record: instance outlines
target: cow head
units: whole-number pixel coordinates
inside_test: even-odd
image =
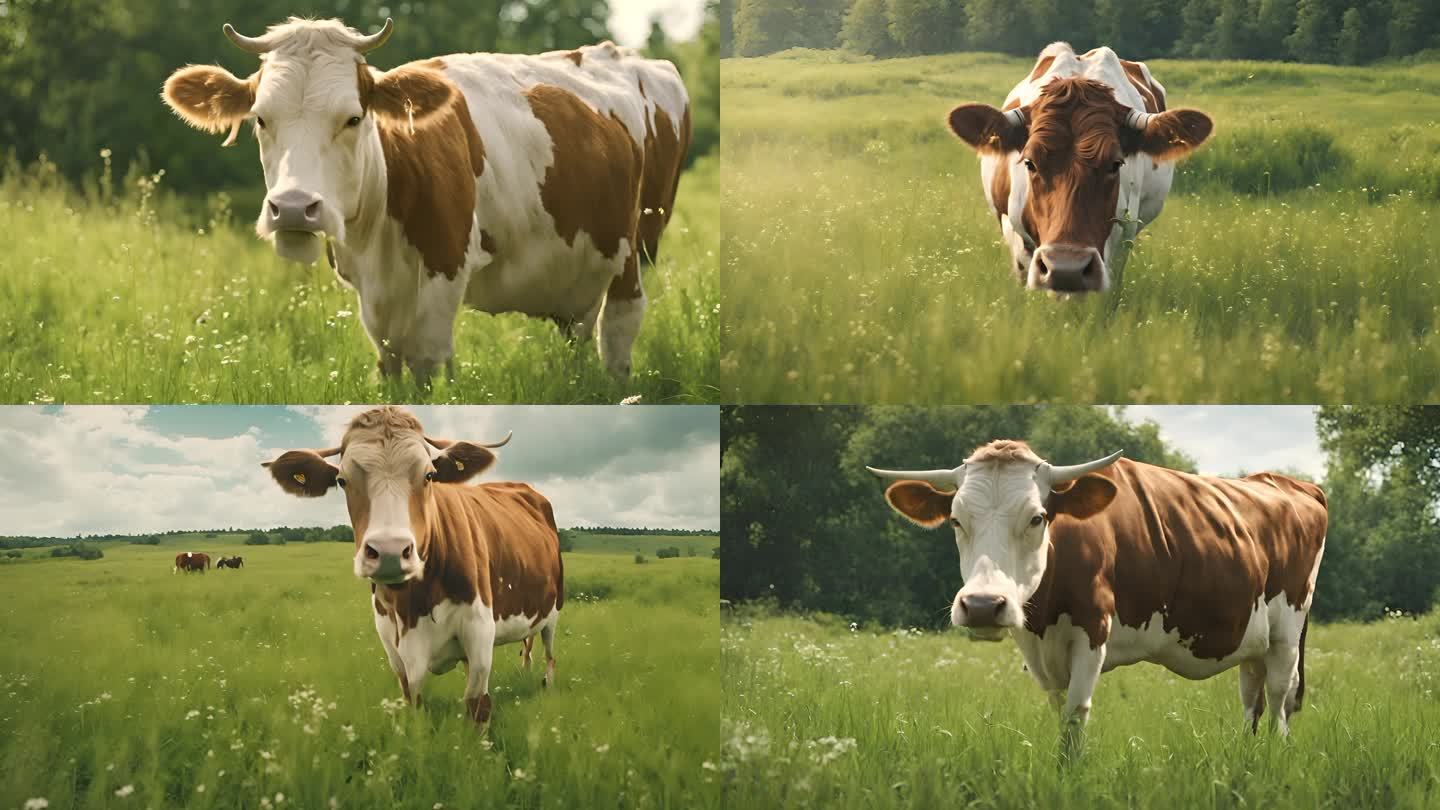
[[[1123,105],[1106,84],[1083,78],[1063,78],[1050,81],[1032,104],[1003,112],[982,103],[958,106],[949,113],[949,128],[976,151],[999,159],[998,171],[1008,174],[1009,202],[1000,207],[1021,237],[1010,245],[1017,267],[1024,273],[1027,288],[1067,292],[1103,291],[1111,282],[1107,261],[1120,244],[1121,216],[1140,192],[1142,174],[1137,161],[1172,161],[1185,156],[1208,138],[1214,125],[1205,113],[1185,108],[1152,114]]]
[[[379,181],[385,164],[376,122],[413,131],[413,127],[449,105],[457,90],[436,71],[408,67],[377,75],[365,63],[364,54],[383,45],[394,29],[391,19],[375,35],[362,35],[337,20],[292,19],[259,37],[245,37],[226,23],[223,33],[240,48],[260,56],[260,69],[243,80],[217,66],[192,65],[179,69],[164,82],[163,99],[189,125],[210,132],[230,131],[224,145],[232,145],[242,121],[252,120],[268,191],[257,221],[257,234],[272,241],[279,256],[307,263],[318,259],[322,234],[343,244],[347,222],[384,211],[385,199]]]
[[[355,540],[354,575],[393,586],[422,578],[436,519],[434,485],[462,484],[490,467],[497,458],[491,450],[505,445],[511,437],[490,445],[426,437],[416,417],[401,409],[387,406],[359,414],[350,424],[339,447],[323,450],[292,450],[263,465],[285,492],[304,497],[322,496],[338,485],[344,490]],[[338,456],[338,466],[326,460]]]
[[[1092,473],[1113,463],[1122,452],[1080,465],[1055,467],[1039,458],[1023,442],[997,441],[977,450],[959,468],[922,471],[896,471],[866,468],[881,478],[898,480],[884,494],[893,509],[909,520],[925,528],[936,528],[948,522],[953,528],[960,558],[963,585],[952,602],[952,623],[984,638],[1000,638],[1006,629],[1024,627],[1024,605],[1038,589],[1048,561],[1049,525],[1061,514],[1084,520],[1104,509],[1116,495],[1116,487],[1109,479]]]

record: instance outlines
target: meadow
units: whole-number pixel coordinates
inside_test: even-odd
[[[573,552],[565,556],[567,596],[556,643],[558,684],[542,690],[542,665],[522,670],[518,644],[498,647],[491,685],[495,714],[485,737],[464,716],[460,670],[427,680],[422,709],[406,708],[374,632],[367,587],[350,574],[350,543],[242,546],[238,535],[171,537],[157,547],[105,543],[102,560],[48,559],[38,549],[0,567],[4,643],[0,647],[0,762],[0,808],[43,798],[55,808],[506,807],[719,807],[720,787],[714,769],[720,696],[718,676],[718,562],[707,557],[634,563],[628,554]],[[245,557],[244,569],[172,575],[173,555],[187,549]]]
[[[1119,669],[1101,676],[1082,757],[1072,765],[1060,765],[1057,715],[1027,672],[1015,644],[971,641],[960,633],[854,628],[837,619],[778,616],[743,609],[723,622],[721,637],[723,696],[720,772],[728,807],[933,807],[1236,808],[1240,807],[1425,808],[1440,804],[1440,615],[1393,617],[1376,624],[1311,625],[1306,643],[1306,696],[1287,739],[1265,731],[1254,737],[1242,721],[1235,671],[1194,683],[1148,663]]]
[[[1435,270],[1440,237],[1440,89],[1432,63],[1355,68],[1253,62],[1148,60],[1174,107],[1201,108],[1216,121],[1216,134],[1180,170],[1163,214],[1138,237],[1118,293],[1064,301],[1020,288],[980,189],[978,159],[944,124],[954,105],[976,100],[998,106],[1034,61],[988,54],[963,54],[874,61],[836,51],[793,50],[769,57],[722,62],[724,192],[722,386],[728,401],[941,404],[963,402],[1188,402],[1429,401],[1440,397],[1440,287]]]
[[[0,251],[0,333],[8,350],[0,361],[0,403],[332,403],[381,401],[447,403],[612,403],[637,394],[647,404],[718,402],[718,313],[719,175],[716,157],[702,158],[682,179],[676,209],[661,246],[660,260],[643,278],[650,304],[635,348],[633,377],[618,383],[602,368],[593,342],[570,342],[550,320],[463,310],[456,321],[456,378],[423,390],[410,378],[379,380],[375,353],[359,320],[357,295],[342,286],[323,259],[309,268],[283,261],[252,233],[262,187],[195,200],[167,194],[163,171],[115,177],[97,156],[96,178],[77,191],[62,181],[52,163],[0,171],[0,232],[6,235],[5,251]]]

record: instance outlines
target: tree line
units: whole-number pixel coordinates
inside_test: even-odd
[[[222,150],[219,137],[198,133],[178,121],[159,99],[160,87],[171,71],[188,63],[218,63],[242,78],[257,70],[257,58],[234,47],[220,32],[225,21],[252,37],[291,15],[340,18],[359,31],[377,28],[387,16],[395,18],[394,34],[368,61],[383,70],[445,53],[484,51],[531,53],[582,46],[612,38],[605,25],[609,9],[605,0],[529,0],[523,3],[391,3],[384,0],[260,0],[238,6],[231,0],[188,0],[181,14],[171,4],[137,0],[9,0],[0,4],[0,148],[10,156],[0,163],[0,172],[36,162],[42,154],[70,182],[95,187],[106,166],[133,182],[165,168],[165,187],[184,193],[246,192],[263,183],[253,143]],[[651,46],[677,63],[692,96],[693,158],[717,148],[719,117],[719,24],[713,12],[700,37],[691,42],[669,43],[652,35]]]
[[[1127,58],[1145,59],[1161,57],[1272,60],[1353,65],[1411,56],[1440,46],[1440,0],[727,0],[722,6],[721,50],[725,56],[758,56],[794,47],[827,49],[841,47],[856,53],[884,57],[963,51],[994,51],[1031,57],[1051,41],[1066,40],[1082,50],[1106,44]]]
[[[944,408],[747,406],[722,409],[721,596],[735,602],[760,600],[785,610],[828,613],[889,626],[942,627],[947,620],[949,604],[960,582],[956,550],[948,532],[925,532],[900,519],[883,503],[883,487],[863,467],[934,468],[955,466],[974,448],[995,438],[1025,438],[1041,457],[1072,464],[1123,448],[1128,458],[1192,472],[1195,461],[1163,442],[1154,423],[1130,423],[1122,410],[1077,406],[1004,406]],[[1440,406],[1419,407],[1321,408],[1316,429],[1329,458],[1323,482],[1329,501],[1330,525],[1313,608],[1317,620],[1378,619],[1386,609],[1423,614],[1440,599]]]

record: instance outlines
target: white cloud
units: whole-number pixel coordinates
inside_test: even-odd
[[[18,407],[0,409],[0,445],[7,448],[7,463],[0,466],[0,524],[5,534],[60,536],[211,528],[331,525],[347,522],[343,496],[336,491],[320,499],[300,499],[282,493],[259,464],[296,445],[274,437],[281,408],[225,409],[197,406],[209,420],[203,437],[167,429],[164,408],[155,419],[146,407],[89,406],[56,410]],[[718,414],[715,408],[495,407],[415,408],[430,435],[495,442],[511,429],[517,433],[490,479],[527,480],[553,501],[560,525],[594,524],[686,528],[718,528]],[[294,408],[312,422],[310,446],[334,446],[358,407]]]
[[[1159,425],[1161,436],[1166,442],[1191,456],[1202,473],[1229,476],[1241,471],[1250,472],[1287,469],[1302,471],[1318,480],[1324,477],[1326,457],[1315,435],[1314,406],[1235,406],[1137,406],[1125,407],[1126,417],[1133,422],[1154,421]]]

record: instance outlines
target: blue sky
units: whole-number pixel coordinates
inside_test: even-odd
[[[0,446],[6,449],[0,472],[0,532],[9,535],[69,536],[86,533],[130,533],[192,528],[334,525],[347,521],[343,498],[337,491],[321,499],[297,499],[282,492],[259,465],[287,449],[334,446],[358,406],[79,406],[0,408]],[[432,436],[495,442],[513,429],[515,436],[486,480],[524,480],[552,499],[559,525],[653,526],[716,529],[719,524],[717,407],[631,406],[450,406],[412,408]]]
[[[1318,480],[1324,477],[1326,458],[1315,435],[1315,405],[1250,406],[1246,405],[1127,406],[1124,410],[1127,419],[1133,422],[1154,421],[1159,425],[1162,438],[1171,445],[1183,450],[1196,460],[1200,473],[1218,475],[1284,469],[1301,471]]]
[[[696,36],[703,22],[704,12],[704,0],[610,0],[608,26],[612,34],[620,44],[632,47],[642,47],[647,40],[652,19],[658,17],[670,41],[688,41]]]

